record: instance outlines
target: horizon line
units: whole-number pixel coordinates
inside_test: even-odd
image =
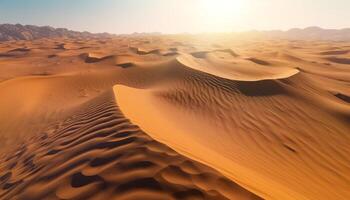
[[[274,31],[287,32],[295,29],[304,30],[310,28],[316,28],[324,30],[336,30],[340,31],[350,29],[350,27],[336,28],[327,28],[315,25],[306,26],[301,28],[302,27],[294,27],[286,29],[254,29],[235,31],[226,31],[198,32],[192,31],[194,32],[187,32],[187,31],[171,33],[169,32],[154,31],[148,32],[141,32],[137,31],[124,33],[120,32],[121,33],[113,33],[105,31],[106,32],[93,32],[85,30],[82,30],[72,29],[68,27],[57,27],[53,25],[48,25],[30,24],[14,23],[10,23],[4,22],[6,23],[0,23],[0,25],[14,25],[29,26],[46,27],[50,27],[56,29],[66,29],[70,31],[79,32],[85,32],[93,34],[101,34],[122,35],[143,34],[162,34],[166,35],[187,34],[194,34],[192,35],[201,34],[218,34],[233,33],[237,33],[258,32],[270,32]]]

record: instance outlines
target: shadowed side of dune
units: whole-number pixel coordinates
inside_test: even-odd
[[[129,68],[134,66],[134,63],[130,62],[125,62],[127,63],[120,63],[116,65],[119,66],[123,68]]]
[[[270,65],[270,63],[266,61],[256,58],[247,58],[247,60],[249,60],[257,64],[264,65]]]
[[[287,92],[277,81],[271,80],[264,80],[260,81],[257,81],[253,83],[251,82],[245,82],[243,81],[237,82],[237,88],[243,95],[250,96],[270,96],[274,95],[283,94]]]
[[[193,57],[198,58],[204,59],[206,58],[208,54],[218,52],[226,53],[233,57],[238,57],[239,55],[235,53],[232,49],[215,49],[217,50],[207,51],[196,51],[189,54],[193,56]]]
[[[7,52],[28,52],[31,50],[28,48],[23,47],[25,48],[19,48],[13,49]]]
[[[112,92],[108,92],[82,105],[77,109],[78,113],[59,124],[32,138],[1,158],[0,171],[0,199],[7,199],[33,200],[42,199],[153,199],[210,199],[214,200],[223,199],[261,199],[255,195],[229,180],[216,171],[199,163],[189,159],[177,153],[166,146],[154,140],[144,133],[136,126],[132,124],[122,115],[114,101],[114,96]]]
[[[333,62],[341,64],[345,64],[350,65],[350,59],[348,58],[334,57],[331,57],[327,58],[327,60]]]
[[[335,94],[335,96],[345,102],[350,103],[350,97],[344,94],[338,93],[339,94]]]
[[[206,58],[207,54],[211,52],[209,51],[196,51],[198,52],[193,52],[189,55],[191,55],[196,58],[201,58],[202,59]]]
[[[10,50],[6,52],[0,53],[0,58],[13,58],[23,56],[28,54],[29,52],[30,54],[31,49],[29,48],[24,47],[22,48],[17,48]]]
[[[350,50],[339,50],[335,51],[327,51],[319,53],[322,55],[339,55],[348,54],[346,53],[350,52]]]

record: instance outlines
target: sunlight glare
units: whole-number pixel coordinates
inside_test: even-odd
[[[204,18],[207,24],[212,29],[223,30],[231,30],[235,23],[236,22],[241,18],[245,4],[246,1],[242,0],[198,0],[201,5],[201,9],[202,15]]]

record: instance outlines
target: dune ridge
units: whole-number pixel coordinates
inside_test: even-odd
[[[120,112],[114,100],[113,92],[107,92],[80,106],[79,112],[57,125],[30,139],[27,143],[23,143],[11,153],[1,159],[0,194],[0,199],[135,199],[251,199],[261,199],[224,177],[214,170],[180,155],[166,146],[154,140],[144,133],[136,126],[130,123]]]
[[[243,65],[237,65],[227,62],[215,60],[213,59],[208,62],[201,62],[194,58],[187,55],[177,56],[176,61],[188,67],[224,78],[234,80],[249,81],[253,81],[275,79],[281,79],[290,77],[299,73],[299,70],[291,68],[290,69],[281,67],[280,68],[276,67],[277,68],[258,66],[261,65],[261,61],[255,66],[250,66],[245,65],[245,67],[240,67]],[[258,59],[251,59],[256,61]]]

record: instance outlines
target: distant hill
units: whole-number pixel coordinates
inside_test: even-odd
[[[64,37],[71,38],[89,38],[106,37],[110,37],[114,34],[102,33],[97,33],[97,34],[86,32],[81,32],[69,30],[65,28],[55,28],[48,26],[40,26],[15,24],[0,24],[0,41],[19,40],[30,40],[44,38]],[[249,36],[276,39],[303,40],[320,40],[343,41],[350,41],[350,28],[342,29],[325,29],[318,27],[308,27],[303,29],[298,28],[294,28],[287,31],[274,30],[270,31],[256,31],[244,32],[242,36]],[[135,33],[128,36],[158,35],[162,33]]]
[[[322,40],[343,41],[349,41],[350,39],[350,28],[344,29],[325,29],[318,27],[308,27],[304,29],[295,28],[287,31],[266,31],[258,32],[264,36],[274,38],[288,39],[297,40]]]
[[[103,33],[95,34],[87,32],[82,32],[74,31],[63,28],[55,28],[48,26],[40,26],[28,25],[14,24],[16,25],[10,24],[0,24],[0,41],[19,40],[29,40],[45,38],[63,37],[72,38],[84,38],[109,37],[113,35],[107,33]]]

